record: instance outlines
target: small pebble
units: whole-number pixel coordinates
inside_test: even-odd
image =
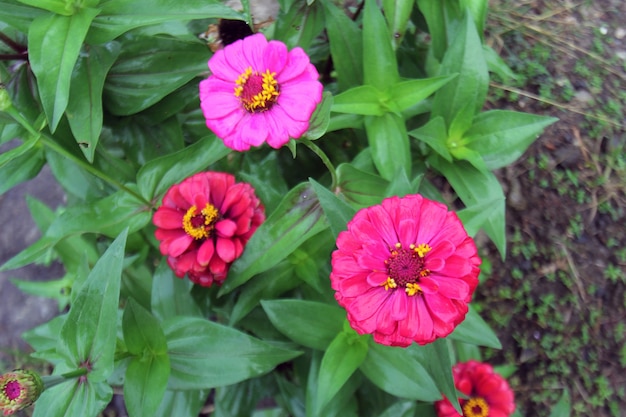
[[[626,29],[619,27],[621,28],[617,28],[615,32],[615,38],[620,39],[624,39],[622,38],[626,37]]]

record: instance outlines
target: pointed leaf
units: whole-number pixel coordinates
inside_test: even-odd
[[[498,349],[502,349],[502,346],[496,334],[486,322],[482,318],[470,304],[469,310],[463,322],[461,322],[449,336],[452,339],[467,343]]]
[[[313,301],[280,299],[282,300],[266,300],[261,302],[263,308],[275,328],[295,342],[312,349],[325,350],[338,333],[342,331],[345,318],[345,311],[339,307]]]
[[[132,298],[129,298],[125,307],[122,322],[122,328],[124,336],[124,341],[129,352],[134,355],[142,355],[146,350],[152,354],[164,354],[167,350],[166,340],[158,320]]]
[[[380,174],[384,179],[391,180],[399,170],[404,170],[408,177],[411,173],[411,155],[408,136],[403,118],[395,114],[389,113],[385,113],[382,117],[370,116],[365,119],[365,127],[375,166]]]
[[[364,14],[363,19],[363,50],[367,52],[363,54],[364,83],[374,87],[383,92],[387,91],[395,84],[399,81],[399,75],[395,53],[393,49],[393,37],[390,32],[384,17],[378,7],[376,0],[365,0]]]
[[[198,416],[209,394],[209,390],[196,390],[180,391],[166,390],[162,400],[157,411],[154,415],[154,417],[194,417]]]
[[[20,145],[10,150],[0,154],[0,196],[16,185],[33,178],[39,173],[45,162],[43,149],[37,138],[33,138],[26,141]]]
[[[103,410],[110,401],[113,394],[111,386],[103,381],[95,382],[88,380],[79,384],[79,379],[75,379],[62,384],[57,385],[45,390],[36,402],[33,417],[55,417],[96,416]]]
[[[346,224],[351,220],[356,211],[330,191],[311,178],[309,180],[317,196],[324,213],[328,219],[331,230],[335,237],[336,238],[338,236],[339,232],[346,229]]]
[[[361,31],[356,23],[352,20],[341,10],[331,2],[324,1],[326,29],[329,39],[330,51],[332,58],[334,67],[337,73],[339,87],[339,91],[344,91],[349,88],[361,85],[363,80],[363,48]]]
[[[267,373],[279,364],[298,356],[300,352],[274,346],[234,329],[201,318],[177,317],[164,322],[164,326],[171,366],[171,372],[168,388],[176,390],[188,390],[219,387],[232,384]]]
[[[129,417],[153,417],[161,402],[164,396],[170,372],[170,362],[167,354],[155,354],[151,352],[145,356],[132,358],[126,370],[124,384],[124,401]]]
[[[188,280],[176,277],[171,269],[167,264],[166,259],[163,259],[154,274],[151,295],[151,306],[152,312],[156,318],[162,321],[178,316],[195,316],[199,317],[202,315],[200,310],[190,293],[193,284]]]
[[[367,115],[371,115],[380,116],[386,112],[380,103],[383,99],[379,90],[371,85],[362,85],[343,92],[335,96],[331,110],[334,112]]]
[[[426,21],[432,42],[432,46],[434,57],[441,62],[448,45],[447,36],[447,22],[445,16],[445,3],[439,0],[417,0],[417,4]]]
[[[309,126],[303,137],[313,140],[319,139],[321,137],[326,133],[330,120],[330,114],[333,101],[333,97],[331,93],[326,91],[323,94],[322,102],[318,104],[316,109],[310,119]]]
[[[52,14],[39,17],[33,21],[28,34],[28,41],[29,63],[36,77],[42,102],[51,131],[54,132],[67,106],[69,98],[71,76],[80,51],[81,46],[92,21],[99,11],[94,9],[82,8],[79,12],[70,16],[64,16]]]
[[[414,0],[383,0],[383,8],[390,30],[393,35],[393,41],[394,49],[397,49],[401,43],[415,2]]]
[[[102,108],[102,93],[106,75],[120,52],[120,44],[115,42],[111,42],[105,45],[90,46],[85,54],[80,56],[74,69],[71,80],[69,100],[66,112],[73,135],[79,142],[80,147],[89,162],[93,162],[95,151],[102,128],[103,117]]]
[[[416,79],[400,82],[392,86],[391,90],[390,99],[396,102],[396,108],[400,111],[405,110],[430,96],[432,94],[457,76],[455,73],[451,75],[445,75],[431,78],[421,79]]]
[[[283,9],[287,12],[280,15],[276,23],[274,37],[282,41],[291,49],[298,46],[308,51],[313,40],[321,33],[324,28],[324,21],[323,10],[319,1],[309,5],[305,2],[298,2],[288,9]]]
[[[43,9],[60,15],[69,16],[74,13],[74,5],[70,2],[62,0],[17,0],[21,3]]]
[[[327,228],[327,223],[315,194],[310,184],[302,183],[291,190],[283,199],[279,206],[256,231],[247,244],[242,256],[234,262],[225,281],[220,290],[220,295],[228,293],[249,280],[254,275],[265,271],[273,267],[295,250],[304,242]]]
[[[410,135],[424,142],[441,156],[449,162],[452,162],[452,156],[448,150],[447,141],[448,136],[445,122],[442,117],[435,117],[419,128],[413,130],[407,133]]]

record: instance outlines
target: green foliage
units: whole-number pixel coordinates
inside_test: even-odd
[[[307,51],[325,86],[324,96],[300,142],[310,148],[321,163],[291,140],[288,151],[261,147],[242,154],[230,151],[206,126],[198,101],[198,82],[208,74],[207,62],[214,52],[197,37],[220,19],[244,20],[251,25],[251,2],[243,1],[243,12],[231,9],[218,0],[97,0],[69,1],[0,0],[0,31],[15,42],[27,45],[28,63],[1,45],[0,78],[7,107],[0,114],[0,145],[15,139],[16,144],[0,153],[0,195],[37,175],[46,163],[68,195],[67,204],[55,212],[34,199],[28,203],[43,236],[0,267],[5,271],[55,258],[65,266],[66,276],[44,283],[13,282],[24,291],[57,299],[66,313],[24,334],[36,357],[54,364],[54,376],[70,381],[45,391],[36,406],[35,415],[96,417],[110,401],[114,387],[122,387],[129,416],[196,417],[212,389],[216,416],[360,416],[369,417],[434,415],[431,403],[446,395],[460,412],[451,371],[454,359],[480,356],[479,347],[502,348],[499,340],[474,307],[448,339],[406,349],[380,345],[349,327],[345,310],[337,305],[328,279],[335,240],[358,210],[380,203],[385,197],[421,193],[432,199],[444,200],[430,178],[439,174],[464,208],[457,213],[472,237],[483,229],[503,256],[506,251],[504,193],[492,170],[512,164],[554,119],[502,110],[483,111],[490,71],[512,79],[516,76],[483,41],[488,4],[484,0],[383,1],[365,0],[361,9],[343,10],[331,1],[282,0],[273,24],[263,29],[267,37]],[[246,244],[244,254],[233,262],[221,287],[204,288],[175,276],[154,238],[153,213],[170,187],[195,173],[209,170],[229,172],[254,186],[268,216]],[[274,409],[257,410],[258,401],[271,398]],[[580,219],[572,219],[571,234],[580,234]],[[618,282],[617,271],[607,268],[607,279]],[[431,41],[426,42],[421,30],[429,32]]]

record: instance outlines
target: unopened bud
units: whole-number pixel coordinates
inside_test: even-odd
[[[33,404],[41,394],[44,388],[42,380],[38,374],[32,371],[20,369],[0,375],[0,411],[2,411],[4,416],[8,416]]]

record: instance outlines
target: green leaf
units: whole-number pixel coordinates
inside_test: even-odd
[[[422,417],[427,417],[422,414],[416,414],[417,408],[417,403],[414,401],[403,401],[401,402],[396,402],[394,403],[386,409],[379,415],[376,417],[413,417],[417,416]],[[433,417],[435,416],[433,412]]]
[[[88,379],[84,382],[75,379],[63,384],[57,385],[45,390],[37,401],[37,404],[34,410],[33,417],[55,417],[96,416],[105,408],[110,401],[113,394],[111,386],[104,381],[94,382]]]
[[[37,138],[31,138],[18,146],[10,150],[0,154],[0,196],[16,185],[25,181],[33,178],[39,173],[45,162],[43,149]]]
[[[407,348],[423,365],[433,379],[439,391],[449,399],[451,403],[459,414],[462,414],[462,410],[458,401],[457,394],[452,373],[452,364],[450,358],[447,341],[444,339],[439,339],[431,343],[423,346],[413,345]]]
[[[401,111],[405,110],[425,99],[457,76],[456,74],[454,74],[422,79],[416,79],[399,82],[391,87],[390,99],[394,101],[398,110]]]
[[[107,110],[115,115],[131,115],[149,107],[191,80],[207,68],[207,63],[209,56],[206,45],[199,42],[192,42],[178,39],[163,35],[137,38],[131,37],[123,38],[122,52],[109,72],[104,87],[104,99]],[[133,1],[133,7],[138,7]]]
[[[176,390],[184,390],[210,388],[232,384],[267,373],[279,364],[298,356],[300,352],[274,346],[234,329],[201,318],[177,317],[164,322],[164,326],[171,366],[171,372],[168,388]]]
[[[89,379],[93,382],[105,381],[112,372],[116,340],[117,318],[121,275],[127,234],[126,229],[114,241],[96,264],[81,288],[69,311],[67,319],[61,329],[57,349],[60,354],[65,357],[68,365],[78,368],[88,363],[91,369],[89,373]]]
[[[154,417],[194,417],[198,416],[209,394],[209,390],[194,390],[180,391],[166,390],[162,400],[157,411],[154,415]]]
[[[491,328],[480,316],[470,304],[469,310],[465,318],[455,329],[449,336],[452,339],[467,343],[498,349],[502,349],[502,346],[496,334]]]
[[[5,23],[23,33],[27,33],[31,24],[32,24],[33,20],[40,16],[47,15],[49,14],[42,9],[21,5],[12,0],[0,0],[0,8],[3,12],[0,16],[0,21]]]
[[[487,223],[492,213],[492,208],[499,205],[501,200],[497,199],[495,200],[487,201],[483,201],[479,204],[467,207],[456,212],[469,236],[475,236],[482,226]]]
[[[493,110],[481,113],[474,118],[473,125],[465,134],[465,140],[470,148],[475,150],[482,156],[488,169],[493,170],[509,165],[516,161],[536,139],[546,127],[556,122],[557,118],[542,116],[526,113],[501,110]]]
[[[569,392],[567,388],[563,390],[562,395],[557,403],[551,410],[549,417],[569,417],[571,414],[571,402]]]
[[[399,170],[404,170],[408,177],[411,173],[411,155],[409,141],[405,123],[402,117],[391,113],[385,113],[382,117],[370,116],[365,119],[365,127],[375,166],[380,174],[384,179],[391,180]]]
[[[88,46],[85,54],[80,55],[71,77],[69,100],[66,111],[67,117],[73,134],[80,146],[82,151],[89,162],[93,162],[95,151],[102,128],[103,119],[102,106],[102,93],[106,75],[120,52],[120,43],[111,42],[105,45]]]
[[[338,333],[342,331],[346,315],[345,311],[339,307],[313,301],[280,299],[282,300],[266,300],[261,302],[262,306],[273,325],[282,333],[298,344],[314,349],[325,350]]]
[[[17,0],[21,3],[43,9],[60,15],[69,16],[74,14],[76,6],[71,2],[63,0]]]
[[[137,183],[142,195],[148,200],[152,200],[162,195],[171,186],[196,173],[226,156],[231,150],[226,148],[221,140],[217,139],[214,135],[210,135],[187,147],[178,151],[152,160],[142,166],[137,175]]]
[[[310,183],[302,183],[291,190],[283,199],[278,207],[256,231],[248,242],[242,256],[234,262],[229,272],[228,278],[221,287],[219,294],[223,295],[233,290],[246,282],[256,274],[266,271],[276,265],[294,251],[304,242],[329,227]]]
[[[54,132],[68,104],[71,78],[73,70],[78,58],[81,46],[92,21],[99,11],[95,9],[82,8],[79,12],[70,16],[63,16],[55,14],[41,16],[34,20],[29,30],[28,39],[29,62],[32,70],[36,77],[41,99],[51,131]]]
[[[323,5],[327,8],[324,10],[326,26],[326,31],[329,39],[330,51],[334,67],[337,73],[337,78],[339,87],[339,91],[344,91],[350,88],[361,85],[363,80],[363,48],[361,31],[356,23],[352,20],[339,8],[329,1],[325,1]]]
[[[367,355],[368,345],[365,339],[360,337],[353,331],[349,332],[343,331],[336,336],[326,350],[321,363],[318,379],[317,395],[315,405],[316,410],[322,410],[339,391],[361,364]]]
[[[134,0],[130,2],[126,0],[111,0],[102,2],[100,13],[94,21],[87,40],[91,44],[98,44],[107,42],[132,29],[174,20],[187,21],[195,19],[220,18],[243,20],[243,15],[226,6],[220,0],[180,0],[176,1],[166,0]]]
[[[448,150],[447,139],[447,131],[444,119],[441,117],[435,117],[430,120],[424,125],[407,133],[410,135],[424,142],[442,157],[449,162],[452,162],[452,156]]]
[[[106,186],[104,181],[86,170],[81,166],[63,155],[48,148],[45,148],[45,154],[48,165],[58,183],[62,186],[65,192],[70,195],[75,197],[80,201],[92,201],[104,197]]]
[[[378,116],[384,115],[385,111],[381,103],[383,99],[380,91],[372,85],[362,85],[348,90],[335,96],[333,102],[331,110],[334,112]]]
[[[365,0],[364,14],[363,19],[363,51],[368,52],[363,54],[364,83],[374,87],[383,92],[387,91],[400,80],[395,53],[393,49],[393,37],[382,14],[377,5],[376,0]]]
[[[167,350],[166,340],[158,320],[132,298],[129,298],[125,307],[122,322],[122,328],[124,336],[124,341],[129,352],[134,355],[143,355],[146,350],[152,355],[164,354]]]
[[[288,11],[285,13],[281,13],[276,22],[276,26],[274,34],[274,39],[279,39],[287,45],[289,49],[299,46],[306,51],[310,48],[312,41],[321,33],[324,28],[324,19],[322,7],[319,2],[308,5],[304,2],[299,2],[288,9],[281,9]]]
[[[433,54],[437,60],[442,61],[448,45],[447,24],[445,16],[445,3],[439,0],[417,0],[417,4],[426,21],[430,35]]]
[[[329,190],[324,187],[313,179],[311,177],[309,180],[317,196],[324,213],[328,219],[331,230],[335,237],[336,238],[341,231],[346,229],[346,224],[351,220],[355,213],[355,210]]]
[[[393,36],[393,41],[394,49],[398,48],[402,42],[406,29],[415,1],[413,0],[383,0],[383,8],[388,25]]]
[[[483,228],[495,245],[504,259],[506,252],[505,211],[505,197],[499,182],[493,173],[478,170],[466,162],[461,161],[451,164],[439,158],[431,158],[430,160],[434,167],[445,176],[467,208],[489,202],[494,202],[489,209],[489,216]]]
[[[58,337],[67,317],[65,314],[56,317],[45,323],[31,329],[23,333],[22,337],[36,352],[40,352],[52,350],[55,350],[58,342]]]
[[[380,203],[384,195],[384,192],[390,182],[378,176],[361,170],[356,168],[350,164],[345,163],[337,166],[338,183],[338,187],[347,201],[357,208],[362,208],[371,206]]]
[[[500,78],[506,82],[508,80],[507,85],[511,85],[510,80],[518,80],[519,77],[496,52],[490,45],[484,44],[483,47],[484,58],[485,58],[488,68],[490,72],[498,74]]]
[[[385,197],[389,197],[394,196],[403,197],[409,194],[413,194],[417,192],[423,176],[421,175],[417,177],[411,182],[404,171],[399,171],[397,175],[394,177],[385,190],[384,195]]]
[[[474,19],[475,25],[482,39],[485,25],[486,18],[488,7],[488,0],[460,0],[461,8],[465,9],[465,8],[469,9]]]
[[[199,317],[202,315],[200,310],[190,293],[193,284],[189,280],[176,277],[164,258],[163,258],[154,274],[151,295],[151,308],[155,317],[161,321],[178,316],[194,316]]]
[[[316,109],[310,118],[309,127],[303,137],[313,140],[319,139],[321,137],[326,133],[330,120],[330,114],[333,101],[333,97],[331,93],[326,91],[323,94],[322,102],[318,104]]]
[[[433,402],[440,399],[441,395],[435,383],[420,362],[405,349],[377,344],[372,341],[365,359],[359,368],[372,383],[384,391],[397,397],[428,402]]]
[[[167,354],[155,354],[152,351],[151,354],[132,358],[126,370],[124,384],[124,401],[129,417],[154,417],[155,414],[164,396],[170,372],[170,362]]]
[[[487,66],[483,56],[482,44],[470,14],[466,13],[464,20],[457,30],[456,34],[450,47],[444,56],[440,70],[440,74],[458,74],[457,77],[438,90],[434,97],[431,119],[440,116],[444,118],[446,125],[450,126],[455,117],[468,104],[472,114],[479,112],[483,106],[488,89],[489,77]]]

